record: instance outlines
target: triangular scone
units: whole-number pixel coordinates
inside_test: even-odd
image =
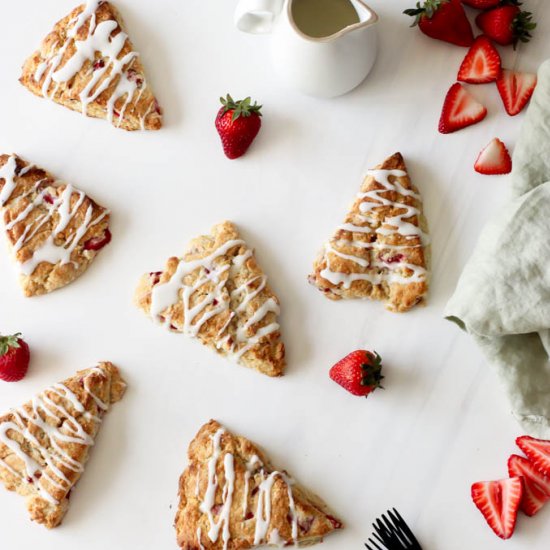
[[[56,24],[53,30],[43,41],[40,49],[27,59],[23,67],[20,82],[36,95],[50,99],[71,109],[92,117],[108,119],[114,126],[130,130],[158,130],[162,125],[161,111],[144,74],[144,70],[139,57],[126,33],[120,14],[111,3],[100,0],[89,0]]]
[[[314,272],[308,279],[330,299],[367,298],[385,301],[387,309],[398,312],[406,311],[422,301],[428,289],[427,268],[428,257],[427,224],[423,214],[421,196],[409,178],[403,158],[400,153],[396,153],[374,169],[369,170],[357,198],[345,219],[320,254],[314,264]]]
[[[15,409],[0,417],[0,480],[8,490],[14,491],[27,498],[27,507],[32,520],[51,528],[60,524],[68,508],[70,492],[82,474],[91,447],[100,428],[103,415],[109,410],[111,404],[121,400],[126,386],[120,375],[118,369],[110,363],[101,363],[96,367],[80,371],[74,376],[47,389],[19,408]]]
[[[279,301],[267,283],[267,278],[257,263],[253,252],[240,237],[234,224],[223,222],[213,227],[210,235],[204,235],[194,239],[181,259],[174,257],[169,259],[164,271],[145,274],[140,280],[135,296],[136,305],[143,310],[156,322],[174,331],[195,337],[219,353],[233,358],[243,365],[257,370],[270,376],[279,376],[283,374],[285,353],[278,325]]]
[[[0,214],[3,220],[8,242],[20,272],[21,285],[26,296],[33,296],[47,293],[66,285],[82,274],[93,260],[101,248],[110,242],[111,236],[109,229],[109,212],[82,192],[68,184],[57,181],[46,171],[28,163],[15,155],[0,155]]]
[[[246,438],[232,434],[212,419],[202,427],[190,445],[188,451],[189,464],[180,479],[179,490],[180,501],[175,521],[178,545],[183,549],[224,550],[242,550],[266,545],[275,546],[308,546],[322,541],[323,537],[333,531],[342,527],[342,523],[330,514],[323,502],[291,479],[286,471],[276,471],[262,451]]]

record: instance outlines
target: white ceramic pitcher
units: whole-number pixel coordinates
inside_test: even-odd
[[[358,14],[354,22],[326,36],[313,36],[305,32],[297,23],[293,10],[294,4],[302,0],[240,0],[235,13],[235,24],[242,31],[258,34],[271,33],[272,58],[276,70],[288,84],[307,94],[320,97],[332,97],[344,94],[359,85],[369,73],[374,63],[377,52],[376,24],[378,15],[361,0],[348,0]]]

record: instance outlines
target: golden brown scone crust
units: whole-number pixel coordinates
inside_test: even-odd
[[[32,400],[0,417],[0,480],[7,489],[26,497],[27,507],[32,520],[51,528],[60,524],[68,508],[70,492],[81,476],[91,446],[101,425],[101,419],[112,403],[119,401],[124,394],[126,386],[117,368],[109,362],[102,362],[96,367],[77,372],[75,376],[47,389]],[[6,444],[5,437],[16,450]],[[27,467],[25,460],[32,465]]]
[[[262,451],[246,438],[232,434],[212,419],[200,429],[188,449],[189,465],[180,478],[179,491],[180,500],[175,522],[178,544],[184,550],[241,550],[266,545],[289,545],[308,546],[322,541],[323,537],[333,531],[342,527],[342,523],[330,514],[322,501],[292,480],[285,471],[277,472]],[[208,511],[212,512],[212,519],[220,525],[218,536],[211,540],[209,533],[211,526]],[[209,464],[211,460],[215,465],[215,484],[209,483]],[[224,520],[227,516],[229,538],[224,546]],[[226,470],[227,454],[232,455],[233,467]],[[259,512],[265,521],[264,525],[256,525]],[[234,478],[232,492],[228,486],[228,482]],[[266,506],[268,502],[272,507],[269,515]],[[212,500],[208,501],[208,493],[212,494]],[[218,456],[212,459],[216,451]],[[270,479],[273,483],[269,489]]]
[[[285,352],[278,325],[279,301],[267,283],[267,278],[258,264],[252,251],[241,238],[234,224],[226,221],[213,227],[210,235],[204,235],[192,240],[181,260],[175,257],[169,259],[164,271],[148,273],[142,276],[135,293],[135,304],[155,320],[162,323],[175,332],[182,332],[195,337],[219,353],[236,359],[240,363],[270,376],[282,376],[285,365]],[[159,292],[166,283],[175,284],[171,299],[158,312],[154,293]],[[177,274],[181,262],[194,267],[181,274]],[[195,290],[189,294],[187,306],[184,308],[184,294],[195,285]],[[211,261],[204,260],[215,255]]]
[[[46,244],[60,222],[59,211],[65,201],[61,201],[68,185],[55,180],[53,176],[44,170],[28,163],[16,155],[0,155],[0,197],[4,196],[4,200],[0,200],[0,210],[6,230],[8,244],[21,271],[20,278],[21,285],[26,296],[34,296],[47,293],[69,284],[84,272],[100,251],[90,248],[91,243],[104,242],[109,235],[109,212],[82,192],[74,188],[70,197],[70,210],[73,214],[70,221],[64,229],[54,236],[54,245],[61,247],[70,247],[81,229],[86,229],[79,237],[70,255],[70,261],[60,261],[53,263],[45,260],[37,264],[32,272],[33,258]],[[3,193],[9,186],[13,187],[12,192]]]
[[[429,245],[421,235],[406,235],[390,231],[397,226],[388,223],[388,218],[407,214],[407,207],[411,207],[420,212],[401,219],[420,229],[427,236],[427,223],[423,213],[422,204],[418,190],[412,183],[408,175],[400,176],[389,175],[389,179],[392,189],[388,190],[371,175],[367,175],[362,185],[359,195],[346,216],[344,223],[334,234],[314,263],[314,272],[309,278],[309,282],[321,290],[327,298],[334,300],[356,298],[368,298],[383,301],[389,311],[404,312],[422,302],[428,290]],[[401,153],[396,153],[375,168],[375,170],[395,170],[408,171]],[[363,203],[381,204],[371,208],[366,219],[361,209]],[[384,201],[360,195],[376,191]],[[414,194],[401,194],[399,187]],[[349,226],[361,227],[364,231],[355,231]],[[364,276],[372,280],[360,279]]]
[[[65,82],[57,83],[50,78],[55,71],[63,68],[76,52],[75,41],[83,41],[89,36],[91,17],[85,20],[74,38],[68,35],[76,20],[85,8],[84,4],[76,8],[68,15],[56,23],[53,30],[44,39],[40,48],[26,60],[23,66],[20,82],[34,94],[41,97],[47,96],[57,103],[82,113],[83,107],[80,95],[92,79],[95,70],[102,70],[106,67],[105,72],[91,88],[88,95],[93,96],[110,76],[113,65],[96,50],[94,61],[86,59],[76,74]],[[119,96],[114,103],[112,118],[113,125],[128,130],[159,130],[163,124],[161,110],[146,79],[140,57],[136,56],[124,63],[120,73],[116,75],[103,91],[87,105],[87,115],[96,118],[108,118],[110,110],[109,101],[115,92]],[[111,35],[111,39],[121,32],[126,32],[121,16],[113,5],[108,2],[102,2],[95,12],[95,22],[96,26],[105,21],[114,21],[117,25]],[[116,91],[122,74],[137,86],[123,82],[119,92],[126,86],[132,87],[132,99],[126,104],[128,94],[122,95]],[[135,50],[129,37],[117,57],[119,61]],[[58,54],[62,56],[60,62],[51,71],[52,63]]]

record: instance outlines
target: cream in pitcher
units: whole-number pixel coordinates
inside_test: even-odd
[[[271,33],[272,60],[277,73],[291,86],[307,94],[320,97],[332,97],[344,94],[359,85],[369,73],[375,61],[377,50],[376,29],[375,24],[378,20],[377,14],[361,0],[240,0],[235,15],[236,26],[242,31],[258,34]]]
[[[295,0],[292,4],[292,15],[297,28],[305,34],[311,37],[320,38],[332,35],[349,26],[360,22],[359,15],[350,0]]]

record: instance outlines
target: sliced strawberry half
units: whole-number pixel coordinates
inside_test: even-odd
[[[529,516],[534,516],[544,505],[550,498],[550,478],[539,472],[528,459],[518,455],[511,455],[508,461],[508,472],[511,477],[522,476],[524,481],[524,492],[521,505],[522,511]]]
[[[504,143],[497,138],[494,138],[479,154],[473,168],[479,173],[486,175],[498,175],[510,173],[512,166],[512,161],[509,153]]]
[[[479,84],[493,82],[497,80],[501,73],[501,59],[499,54],[490,39],[482,35],[477,38],[467,53],[460,67],[457,79],[464,82],[475,84]]]
[[[524,73],[503,69],[497,82],[497,86],[506,111],[509,115],[514,116],[521,112],[530,99],[537,84],[537,75],[533,73]]]
[[[110,230],[106,229],[103,235],[96,237],[90,239],[84,243],[84,249],[87,250],[98,251],[108,244],[111,240],[112,236]]]
[[[465,127],[475,124],[485,118],[487,114],[487,109],[480,103],[459,83],[455,83],[449,90],[446,96],[443,107],[439,124],[439,131],[444,134],[452,133]]]
[[[473,501],[484,517],[489,525],[496,535],[503,539],[509,539],[512,535],[514,531],[519,507],[522,499],[523,491],[523,481],[521,477],[511,477],[513,478],[495,481],[486,481],[474,483],[471,489],[471,493]]]
[[[521,436],[516,439],[516,443],[528,458],[532,464],[537,470],[545,475],[550,476],[550,441],[538,439],[528,436]]]

